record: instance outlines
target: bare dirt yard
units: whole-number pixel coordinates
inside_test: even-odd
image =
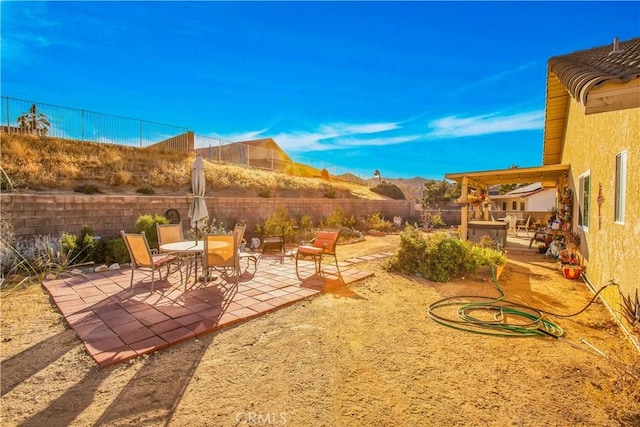
[[[41,286],[2,291],[1,413],[3,426],[64,426],[68,425],[149,426],[163,425],[182,426],[286,425],[291,426],[416,426],[420,425],[509,426],[599,426],[638,425],[640,410],[624,399],[620,368],[612,359],[627,364],[638,356],[619,331],[603,304],[597,302],[577,317],[551,318],[566,331],[562,340],[546,337],[509,338],[489,336],[444,327],[426,316],[428,305],[445,297],[459,295],[498,295],[488,271],[448,283],[434,283],[422,278],[391,274],[382,268],[383,259],[359,264],[355,268],[373,271],[375,276],[347,287],[339,288],[242,324],[128,362],[100,370],[54,308]],[[537,254],[511,256],[499,282],[508,299],[558,313],[575,313],[594,297],[583,282],[564,279],[555,262]],[[398,236],[389,235],[339,247],[340,258],[392,251],[398,246]],[[580,340],[585,340],[611,357],[599,356]]]

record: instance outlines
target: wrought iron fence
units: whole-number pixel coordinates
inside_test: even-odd
[[[106,143],[143,148],[154,146],[186,152],[190,152],[194,150],[209,160],[277,171],[288,171],[299,174],[316,175],[325,168],[331,176],[341,176],[344,180],[361,183],[370,176],[354,173],[345,168],[326,162],[322,162],[300,157],[293,159],[282,151],[254,145],[235,142],[193,133],[188,128],[74,108],[2,96],[0,102],[0,129],[8,133],[22,133],[46,135],[53,137],[89,142]]]

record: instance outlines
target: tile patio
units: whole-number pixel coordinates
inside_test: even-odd
[[[351,267],[355,263],[390,256],[388,253],[354,258],[341,262],[342,281],[336,276],[319,277],[313,274],[313,262],[304,260],[300,265],[303,282],[296,277],[294,262],[290,257],[279,260],[265,258],[259,264],[254,275],[252,266],[240,276],[239,287],[211,282],[206,288],[203,283],[189,282],[186,289],[179,282],[179,274],[170,275],[169,280],[156,280],[154,292],[150,292],[150,277],[142,273],[135,273],[133,290],[129,290],[131,272],[129,268],[105,272],[71,276],[43,282],[44,286],[69,325],[83,343],[87,351],[101,368],[163,349],[176,344],[273,311],[322,292],[333,291],[374,274]]]

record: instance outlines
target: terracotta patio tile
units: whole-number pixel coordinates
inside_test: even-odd
[[[130,344],[129,347],[133,350],[139,355],[147,354],[164,349],[169,347],[169,343],[163,339],[157,336],[153,336],[147,339]]]
[[[155,309],[151,308],[150,309],[136,312],[135,313],[131,313],[134,317],[147,326],[163,322],[170,319],[170,317]]]
[[[254,296],[263,292],[257,289],[251,289],[244,292],[244,294],[248,296]]]
[[[166,341],[171,345],[173,345],[186,340],[197,337],[196,336],[195,332],[183,326],[183,327],[165,332],[159,335],[159,337]]]
[[[152,325],[149,328],[157,335],[167,332],[172,330],[181,328],[183,325],[175,320],[174,319],[170,319],[163,322]]]
[[[149,309],[148,305],[140,302],[128,300],[117,303],[121,306],[129,313],[132,314],[145,310]]]
[[[153,331],[146,327],[142,327],[136,329],[130,330],[119,335],[120,339],[127,344],[131,344],[136,342],[141,341],[156,335]]]
[[[248,308],[261,314],[273,311],[276,307],[268,302],[261,302],[248,307]]]
[[[249,308],[242,307],[235,310],[230,311],[229,313],[239,318],[251,318],[258,314],[257,312]]]
[[[111,350],[93,355],[94,361],[95,359],[101,369],[111,365],[124,362],[138,356],[136,352],[125,345]]]
[[[134,319],[128,322],[116,325],[108,325],[114,332],[120,336],[131,331],[141,328],[145,328],[144,324],[143,324],[134,318]]]
[[[161,306],[157,306],[156,309],[171,318],[176,318],[191,314],[192,314],[192,311],[185,307],[178,305],[165,305]]]
[[[69,325],[73,328],[85,326],[94,325],[98,323],[102,323],[102,319],[97,316],[96,314],[91,311],[84,312],[65,316],[65,319]]]
[[[178,322],[184,326],[190,325],[191,324],[205,319],[201,315],[194,313],[185,316],[174,319]]]
[[[113,318],[121,317],[126,314],[126,315],[131,316],[128,312],[121,307],[116,304],[112,305],[104,309],[99,311],[93,310],[99,317],[105,321],[107,321]]]
[[[96,323],[96,324],[80,326],[73,328],[76,333],[81,340],[86,342],[90,342],[102,340],[109,338],[115,337],[118,335],[114,332],[103,323]]]
[[[85,342],[84,344],[88,352],[93,355],[114,349],[120,347],[124,345],[123,341],[119,337],[115,336],[113,337],[90,342]]]
[[[233,314],[228,312],[223,312],[218,321],[218,324],[222,326],[227,326],[235,323],[242,319],[239,318],[239,317]]]
[[[223,312],[224,311],[220,308],[215,307],[217,308],[212,308],[198,312],[198,314],[206,319],[212,319],[216,320],[220,317]]]
[[[198,336],[206,334],[212,332],[217,329],[219,329],[218,322],[213,320],[208,319],[204,319],[200,321],[187,326],[187,328],[191,330]]]
[[[99,302],[104,300],[106,297],[106,295],[102,294],[100,295],[91,296],[87,297],[82,297],[83,301],[90,305],[92,305]]]

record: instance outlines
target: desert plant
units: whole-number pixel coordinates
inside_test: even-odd
[[[90,195],[92,194],[101,193],[100,189],[94,185],[90,184],[85,184],[83,185],[79,185],[74,188],[74,192],[76,192]]]
[[[152,188],[148,186],[147,186],[137,189],[136,192],[138,193],[146,195],[151,195],[155,194],[155,190]]]
[[[263,237],[266,236],[280,236],[284,235],[286,241],[291,241],[296,234],[294,229],[295,221],[289,214],[284,207],[279,206],[273,214],[265,220],[264,224],[260,225],[261,224],[256,225],[256,234]]]
[[[32,104],[28,113],[21,114],[17,119],[18,127],[24,132],[32,133],[33,132],[42,137],[46,136],[49,132],[50,124],[46,115],[38,112],[36,104]]]
[[[406,198],[402,191],[397,185],[389,183],[385,181],[372,188],[371,191],[384,196],[397,200],[405,200]]]
[[[506,264],[506,259],[503,253],[490,248],[483,248],[464,241],[447,237],[445,233],[437,233],[424,237],[420,230],[408,225],[401,234],[400,246],[396,253],[388,259],[384,266],[389,271],[399,271],[406,274],[419,274],[428,279],[439,282],[445,282],[453,278],[462,276],[467,273],[473,273],[482,265],[496,266]]]
[[[325,188],[325,192],[324,196],[325,198],[334,199],[336,198],[336,193],[335,188],[334,188],[330,186],[326,186]]]
[[[393,230],[393,224],[391,221],[387,220],[378,212],[375,212],[366,217],[366,222],[368,229],[372,229],[378,231],[385,232],[389,232]]]
[[[622,304],[621,303],[622,314],[624,318],[628,323],[631,327],[634,332],[640,334],[640,301],[638,293],[638,289],[635,290],[635,298],[633,301],[630,294],[626,296],[620,293]]]
[[[421,220],[422,224],[425,229],[435,229],[444,228],[446,225],[441,215],[440,210],[436,210],[435,212],[428,210],[424,210],[421,216]]]
[[[138,217],[136,221],[135,228],[136,232],[140,233],[144,232],[147,238],[150,247],[158,249],[158,241],[156,224],[169,224],[170,222],[167,218],[161,215],[157,214],[153,215],[147,214],[143,214]]]
[[[258,193],[258,196],[264,198],[269,198],[271,197],[270,190],[269,188],[264,187],[260,189]]]
[[[355,216],[347,217],[341,207],[338,207],[333,210],[329,216],[322,221],[322,226],[330,228],[336,228],[347,227],[351,228],[356,224]]]

